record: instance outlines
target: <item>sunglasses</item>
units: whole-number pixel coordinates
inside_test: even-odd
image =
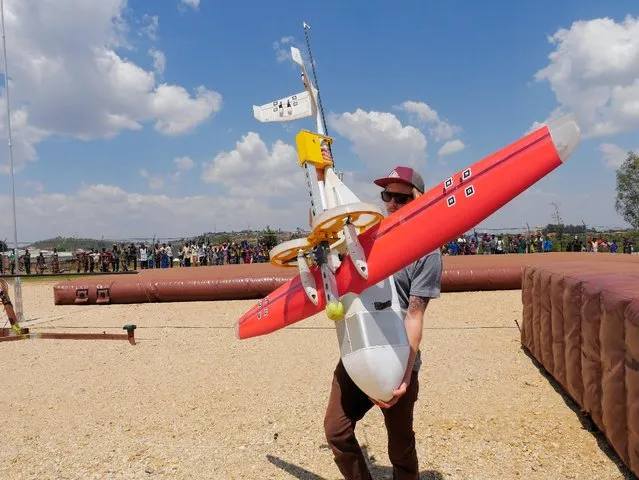
[[[383,201],[389,203],[393,198],[399,204],[405,204],[409,201],[413,199],[413,194],[406,194],[394,192],[382,191],[381,193],[381,197]]]

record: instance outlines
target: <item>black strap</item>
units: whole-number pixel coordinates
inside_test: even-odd
[[[376,310],[382,310],[388,308],[392,305],[392,301],[390,300],[386,301],[388,302],[374,302],[374,306]]]

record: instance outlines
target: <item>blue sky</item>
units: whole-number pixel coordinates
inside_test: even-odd
[[[80,0],[5,1],[15,163],[19,238],[25,241],[56,235],[128,237],[193,235],[203,231],[271,227],[304,227],[308,208],[301,174],[292,149],[296,131],[314,126],[311,119],[289,124],[261,124],[252,118],[252,106],[302,90],[298,69],[285,55],[293,44],[306,53],[302,21],[308,22],[324,107],[329,117],[329,134],[336,137],[333,150],[338,168],[348,173],[349,186],[364,199],[376,199],[377,191],[369,182],[399,164],[413,164],[422,171],[427,184],[433,184],[526,134],[535,122],[545,122],[556,109],[576,110],[586,135],[571,161],[480,225],[486,228],[516,228],[552,222],[550,202],[558,202],[564,222],[604,226],[626,226],[614,210],[615,167],[627,150],[639,147],[639,108],[631,95],[639,90],[639,5],[632,1],[492,2],[489,7],[479,2],[322,2],[322,16],[313,2],[250,2],[104,0],[98,8]],[[11,238],[9,177],[6,173],[7,148],[0,152],[6,192],[0,200],[2,230]],[[458,150],[448,155],[437,154],[445,143],[454,141]],[[564,53],[551,61],[549,55],[559,49]],[[555,44],[548,39],[564,28]],[[0,126],[6,137],[6,117]],[[546,68],[547,76],[535,79]]]

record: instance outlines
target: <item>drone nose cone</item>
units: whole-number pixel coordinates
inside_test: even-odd
[[[550,122],[547,124],[552,140],[562,162],[568,160],[575,150],[580,142],[581,134],[581,130],[573,114],[568,114]]]
[[[380,284],[370,287],[358,296],[349,293],[343,296],[342,300],[347,308],[345,318],[336,322],[336,329],[342,362],[346,371],[355,384],[371,398],[384,401],[390,400],[404,377],[410,352],[410,346],[404,325],[404,316],[399,307],[397,293],[388,279]],[[387,303],[391,305],[381,309],[376,308],[375,304]]]
[[[368,348],[362,348],[349,354],[342,356],[342,363],[354,383],[371,398],[384,401],[388,401],[393,397],[393,393],[400,384],[405,374],[406,362],[410,352],[409,344],[399,345],[391,345],[387,344]]]

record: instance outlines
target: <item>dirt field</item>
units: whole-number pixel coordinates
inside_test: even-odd
[[[254,301],[207,303],[157,304],[72,307],[53,305],[52,282],[23,282],[23,294],[27,324],[34,331],[59,331],[120,333],[123,324],[136,323],[137,346],[121,341],[32,340],[0,343],[0,359],[3,368],[0,383],[1,433],[0,479],[340,479],[323,435],[323,418],[332,372],[339,354],[334,328],[328,320],[317,317],[270,335],[240,342],[235,339],[231,325]],[[569,405],[520,348],[517,320],[521,318],[520,291],[480,293],[448,293],[430,304],[423,341],[423,359],[415,425],[423,479],[534,479],[595,478],[600,480],[629,478],[599,435],[589,432]],[[374,408],[363,420],[356,433],[365,446],[377,479],[391,478],[382,414]]]

